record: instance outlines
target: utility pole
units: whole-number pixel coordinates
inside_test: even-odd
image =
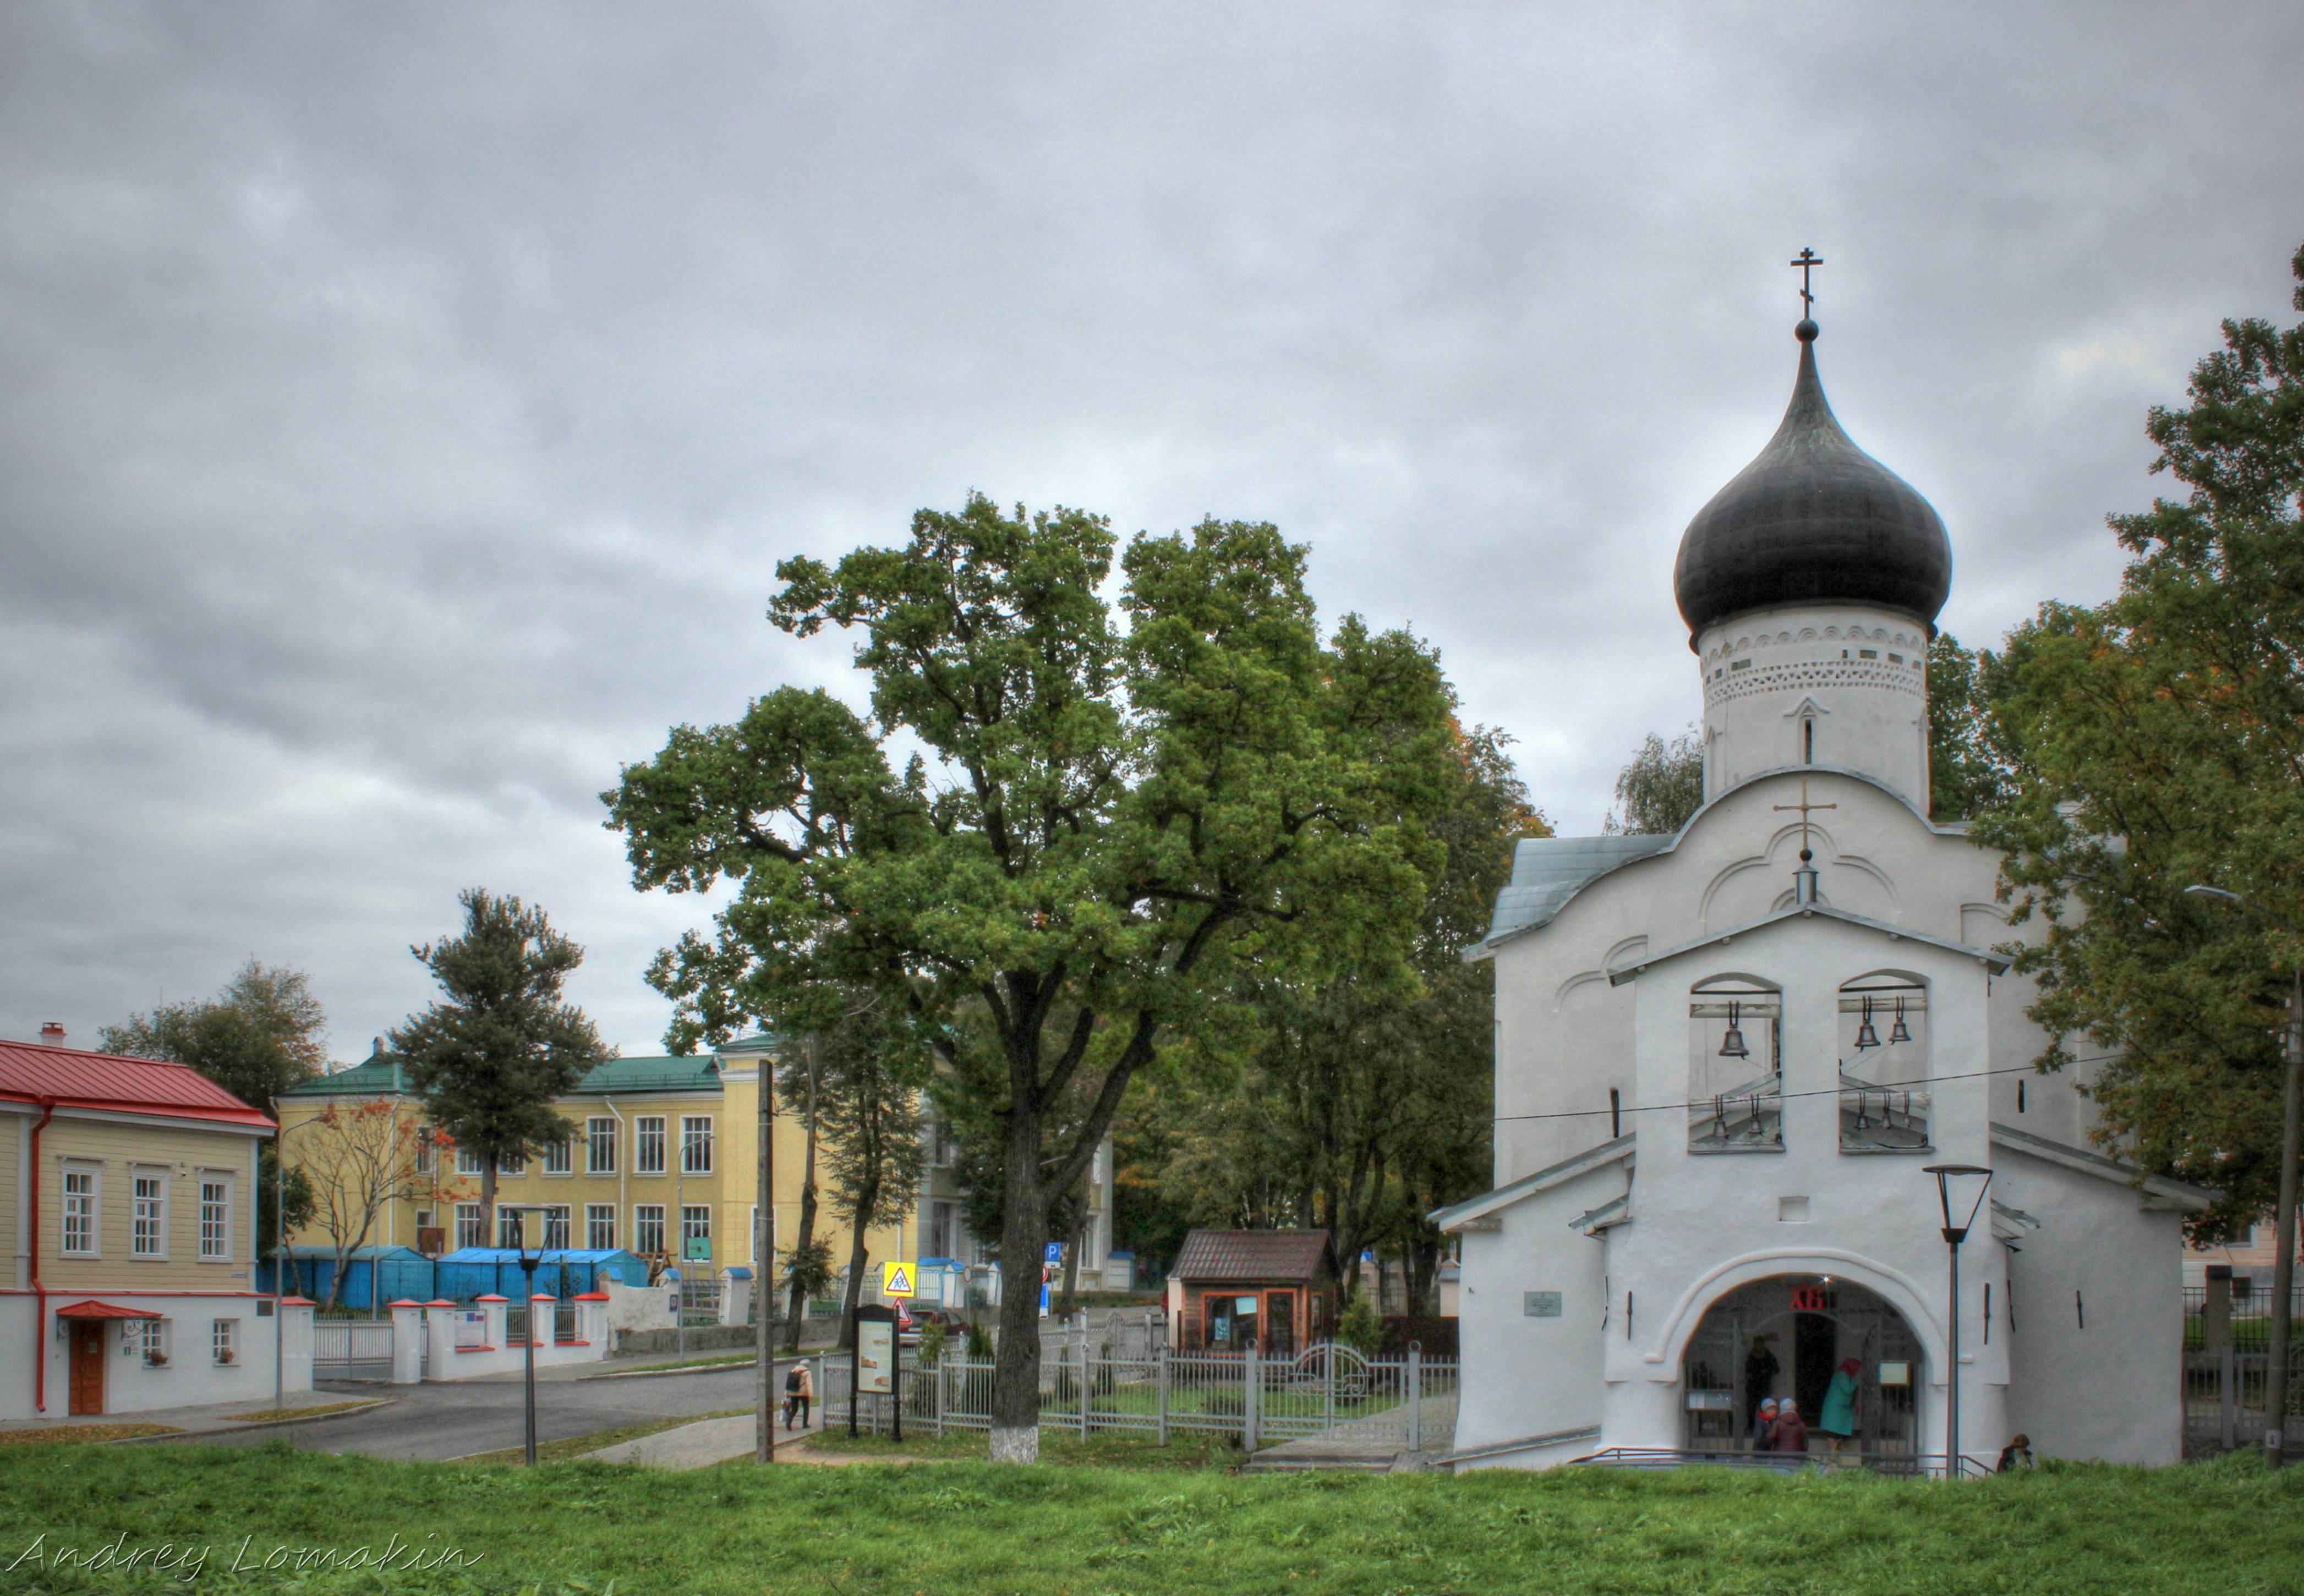
[[[758,1084],[758,1182],[753,1292],[757,1369],[756,1461],[767,1465],[775,1462],[775,1400],[773,1365],[773,1272],[775,1226],[773,1203],[774,1053],[763,1053],[759,1060]]]
[[[2283,1136],[2275,1231],[2276,1260],[2274,1276],[2269,1337],[2265,1445],[2267,1463],[2276,1469],[2283,1459],[2292,1328],[2291,1306],[2298,1243],[2299,1161],[2304,1154],[2304,967],[2292,970],[2285,1051]]]

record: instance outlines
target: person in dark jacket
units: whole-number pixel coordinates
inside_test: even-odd
[[[1804,1455],[1808,1451],[1807,1426],[1792,1399],[1784,1399],[1778,1405],[1776,1420],[1772,1431],[1773,1448],[1775,1452]]]
[[[1765,1336],[1754,1335],[1744,1365],[1744,1398],[1746,1429],[1756,1435],[1760,1434],[1759,1410],[1764,1400],[1769,1397],[1781,1364],[1769,1347]]]
[[[1999,1456],[1996,1472],[2006,1473],[2035,1466],[2036,1460],[2029,1448],[2029,1435],[2020,1432],[2013,1437]]]

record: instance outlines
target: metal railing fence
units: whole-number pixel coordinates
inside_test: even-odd
[[[1136,1434],[1165,1445],[1175,1434],[1233,1436],[1245,1448],[1317,1437],[1414,1450],[1453,1433],[1459,1368],[1453,1359],[1425,1358],[1416,1347],[1396,1359],[1368,1359],[1348,1348],[1323,1342],[1292,1358],[1156,1349],[1148,1356],[1104,1356],[1077,1338],[1045,1347],[1039,1381],[1038,1423],[1080,1435]],[[991,1428],[995,1364],[947,1352],[934,1368],[920,1366],[915,1349],[902,1352],[899,1376],[904,1424],[938,1432]],[[827,1424],[847,1424],[851,1406],[851,1364],[843,1355],[826,1357],[820,1388]],[[888,1429],[893,1418],[890,1396],[868,1393],[855,1411],[859,1428]]]

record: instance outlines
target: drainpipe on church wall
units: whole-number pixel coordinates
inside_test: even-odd
[[[39,1264],[39,1199],[41,1188],[40,1145],[42,1134],[53,1117],[55,1106],[55,1098],[34,1098],[43,1110],[40,1118],[31,1129],[30,1147],[30,1182],[27,1209],[29,1219],[29,1265],[30,1287],[36,1296],[37,1306],[33,1352],[36,1412],[45,1413],[45,1374],[47,1357],[47,1340],[48,1333],[46,1290],[40,1279]]]

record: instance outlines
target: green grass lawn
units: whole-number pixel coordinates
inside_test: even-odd
[[[961,1462],[911,1467],[724,1466],[684,1474],[574,1462],[523,1469],[395,1464],[360,1457],[175,1446],[144,1448],[48,1447],[0,1457],[0,1591],[55,1592],[166,1589],[165,1577],[56,1569],[58,1548],[212,1547],[193,1589],[340,1593],[663,1592],[665,1596],[1103,1595],[1266,1596],[1296,1591],[1377,1596],[1571,1592],[1782,1596],[2063,1595],[2291,1596],[2304,1590],[2304,1471],[2271,1475],[2251,1458],[2156,1471],[2074,1465],[1962,1484],[1701,1472],[1255,1476],[1115,1470],[1063,1459],[1029,1469]],[[450,1547],[483,1560],[460,1570],[268,1573],[281,1549],[385,1547],[394,1533],[432,1559]]]

